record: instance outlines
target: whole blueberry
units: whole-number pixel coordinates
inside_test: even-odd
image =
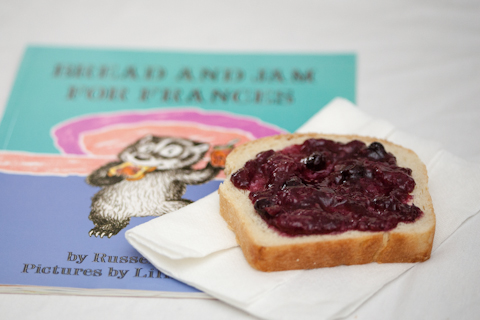
[[[321,153],[317,152],[313,152],[312,154],[305,158],[301,161],[305,164],[308,169],[314,171],[318,171],[323,170],[326,166],[326,161],[325,156]]]
[[[377,142],[374,142],[368,146],[367,151],[368,149],[367,157],[371,159],[380,161],[386,159],[387,152],[386,151],[381,143]]]

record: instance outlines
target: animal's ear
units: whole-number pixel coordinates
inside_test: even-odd
[[[146,143],[152,140],[153,139],[153,135],[149,134],[145,136],[138,141],[138,142],[144,144],[142,143]]]
[[[211,146],[207,143],[198,143],[194,146],[195,150],[196,150],[200,153],[204,153],[208,151],[210,147]]]

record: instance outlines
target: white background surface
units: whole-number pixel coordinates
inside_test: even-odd
[[[0,0],[0,113],[4,110],[24,48],[28,44],[169,50],[310,53],[335,52],[355,52],[358,58],[357,103],[362,110],[391,122],[399,129],[423,138],[440,142],[445,149],[467,160],[480,163],[480,1],[358,1],[348,0],[326,1],[212,1],[144,1],[66,1]],[[430,260],[415,267],[385,287],[351,315],[348,319],[479,319],[480,313],[480,215],[469,220],[437,250]],[[0,294],[0,319],[81,319],[92,318],[139,319],[249,319],[248,315],[215,300],[205,300],[17,295]]]

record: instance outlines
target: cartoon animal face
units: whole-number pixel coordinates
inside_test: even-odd
[[[146,136],[125,149],[119,154],[119,158],[125,162],[130,162],[138,166],[156,167],[159,170],[166,170],[177,169],[191,166],[201,160],[209,148],[209,144],[205,143],[201,143],[181,138],[167,137]]]

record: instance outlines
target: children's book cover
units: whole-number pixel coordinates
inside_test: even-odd
[[[26,50],[0,125],[0,249],[3,259],[0,275],[0,292],[13,292],[204,297],[203,293],[161,273],[129,245],[123,236],[127,229],[185,206],[216,190],[223,179],[224,159],[233,148],[249,140],[295,130],[336,96],[355,101],[355,54],[249,54],[145,51],[47,47],[34,46]]]

